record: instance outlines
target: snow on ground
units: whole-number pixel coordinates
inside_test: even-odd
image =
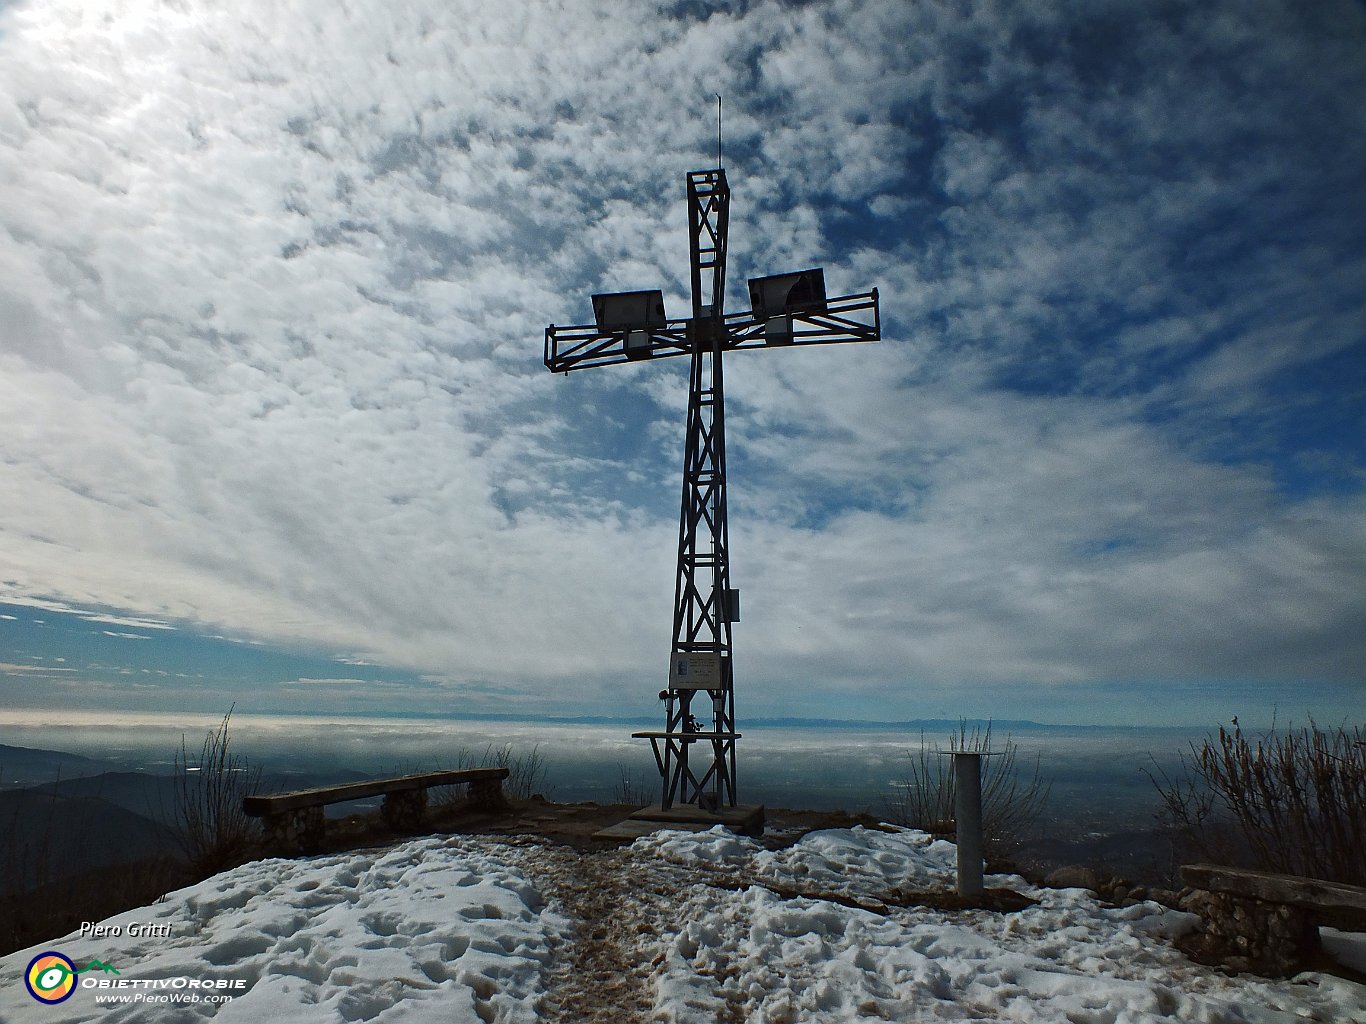
[[[1366,987],[1313,972],[1285,982],[1228,975],[1190,963],[1169,942],[1195,919],[1152,903],[1108,909],[1083,890],[1037,890],[1015,876],[992,876],[987,885],[1015,888],[1040,902],[1018,913],[892,907],[887,915],[848,907],[815,894],[888,903],[892,891],[949,888],[955,848],[918,832],[857,829],[814,833],[778,852],[720,829],[704,833],[661,832],[620,850],[584,854],[531,839],[428,838],[381,851],[249,864],[178,892],[152,907],[109,919],[109,925],[170,924],[169,938],[71,936],[0,959],[0,1021],[383,1021],[659,1020],[668,1022],[913,1020],[1133,1024],[1160,1020],[1217,1024],[1318,1021],[1366,1024]],[[58,1006],[41,1006],[23,990],[28,961],[46,949],[60,950],[83,968],[94,958],[120,968],[122,979],[228,978],[247,982],[230,1003],[97,1005],[97,989],[82,987]],[[631,992],[611,997],[612,961]],[[1361,949],[1361,936],[1336,935],[1334,941]],[[112,977],[97,971],[81,973],[82,982]]]
[[[0,959],[0,1021],[48,1021],[155,1022],[212,1018],[222,1022],[453,1021],[535,1021],[542,974],[569,922],[547,906],[534,885],[500,861],[497,847],[474,838],[426,838],[382,850],[298,860],[267,860],[250,863],[169,895],[165,902],[107,919],[126,933],[117,937],[67,937]],[[107,1006],[95,1002],[101,990],[79,987],[69,999],[52,1006],[39,1004],[24,990],[24,970],[35,955],[50,949],[66,954],[80,970],[96,959],[121,971],[117,979],[244,979],[247,990],[222,1006],[173,1001],[201,994],[197,985],[119,992],[144,1001]],[[133,925],[169,925],[169,937],[131,937]],[[116,976],[98,971],[81,973],[80,980],[114,981]]]
[[[1295,982],[1273,982],[1246,976],[1230,977],[1192,963],[1169,944],[1199,919],[1149,902],[1123,908],[1105,908],[1086,890],[1037,889],[1017,876],[988,876],[986,885],[1016,889],[1040,903],[1015,914],[906,908],[886,917],[817,900],[783,899],[757,886],[739,893],[699,888],[677,917],[677,932],[656,975],[657,1015],[681,1023],[733,1019],[768,1022],[879,1019],[899,1021],[978,1020],[1089,1024],[1168,1020],[1217,1023],[1303,1021],[1366,1022],[1366,988],[1327,975],[1304,974]],[[759,879],[874,898],[892,889],[952,888],[955,846],[907,829],[889,834],[857,828],[813,834],[789,849],[769,853],[756,842],[718,831],[700,834],[662,833],[636,842],[636,848],[675,863],[735,868]]]
[[[791,885],[796,884],[849,895],[883,892],[899,887],[906,890],[953,889],[956,876],[956,846],[917,830],[901,829],[887,832],[857,827],[808,833],[801,841],[778,851],[765,850],[760,842],[728,832],[719,826],[705,833],[659,832],[636,841],[631,849],[680,865],[739,868],[754,878]]]

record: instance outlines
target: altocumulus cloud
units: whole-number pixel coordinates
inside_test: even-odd
[[[738,356],[729,362],[733,574],[745,593],[739,671],[750,707],[779,709],[796,682],[815,714],[839,707],[913,715],[920,689],[1165,681],[1361,685],[1366,657],[1366,503],[1363,499],[1366,225],[1358,187],[1366,168],[1366,16],[1352,3],[983,4],[840,2],[826,4],[110,3],[51,2],[0,9],[0,598],[95,605],[400,666],[494,706],[503,696],[588,711],[649,698],[667,651],[684,381],[677,361],[552,379],[539,363],[543,326],[589,319],[589,292],[661,286],[673,311],[687,306],[684,171],[713,163],[712,92],[725,93],[732,206],[730,308],[743,306],[743,277],[821,264],[834,291],[883,288],[886,340],[876,346]]]

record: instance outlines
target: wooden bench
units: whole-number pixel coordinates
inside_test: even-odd
[[[395,831],[412,833],[421,830],[425,817],[428,788],[460,784],[468,784],[470,805],[482,809],[497,809],[504,805],[502,782],[510,773],[505,766],[429,772],[266,796],[258,795],[243,798],[243,811],[248,816],[261,818],[268,845],[274,848],[315,852],[321,848],[325,829],[324,805],[384,795],[381,813],[387,825]]]
[[[1307,956],[1319,948],[1318,926],[1322,924],[1349,930],[1366,930],[1366,888],[1312,878],[1206,864],[1182,865],[1182,881],[1195,890],[1184,905],[1202,916],[1203,931],[1182,941],[1182,950],[1201,963],[1220,963],[1233,969],[1284,977],[1299,971]]]

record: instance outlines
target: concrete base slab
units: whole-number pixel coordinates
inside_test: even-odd
[[[721,808],[715,811],[704,810],[694,805],[676,805],[666,810],[658,803],[637,810],[623,821],[596,832],[594,838],[611,839],[634,839],[664,829],[701,832],[722,824],[733,832],[757,837],[763,834],[765,815],[763,805],[743,805]]]
[[[592,834],[592,838],[598,840],[631,841],[667,828],[681,829],[686,828],[691,831],[705,831],[708,826],[697,825],[690,827],[656,821],[635,820],[630,818],[603,828]]]

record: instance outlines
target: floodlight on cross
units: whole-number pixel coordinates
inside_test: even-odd
[[[632,734],[650,740],[661,779],[661,809],[693,804],[706,812],[736,806],[736,740],[732,627],[739,619],[739,591],[731,587],[729,574],[724,427],[723,353],[742,349],[872,341],[881,337],[878,291],[828,298],[822,268],[749,279],[750,310],[730,315],[723,313],[730,193],[723,168],[688,173],[692,316],[669,319],[659,289],[592,295],[594,323],[567,327],[549,326],[545,332],[544,363],[551,372],[559,372],[682,355],[691,357],[674,609],[673,640],[667,683],[659,695],[665,704],[665,729]]]

